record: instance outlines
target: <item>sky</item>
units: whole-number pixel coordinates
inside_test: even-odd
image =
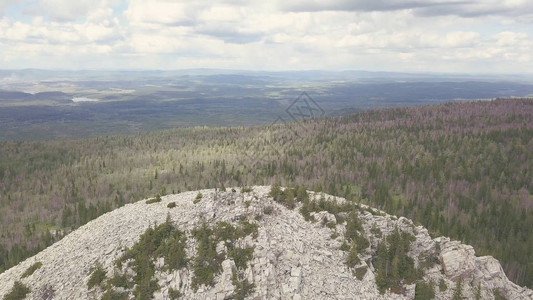
[[[196,68],[259,70],[351,70],[452,73],[533,73],[533,0],[315,0],[226,0],[220,1],[208,0],[174,1],[166,0],[0,0],[0,69],[17,69],[30,68],[75,70],[84,69],[153,69],[170,70]]]

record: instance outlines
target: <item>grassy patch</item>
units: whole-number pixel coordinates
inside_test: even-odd
[[[31,266],[23,273],[21,277],[23,278],[27,277],[31,275],[38,269],[43,266],[41,262],[36,262]]]
[[[251,283],[246,279],[239,279],[238,271],[234,268],[232,271],[232,282],[235,287],[235,290],[234,299],[241,300],[243,300],[254,291],[255,287],[255,283]]]
[[[148,199],[146,202],[146,204],[150,204],[157,203],[162,201],[161,197],[159,194],[154,198]]]
[[[194,204],[196,204],[200,202],[202,200],[203,196],[203,195],[199,192],[193,201]]]
[[[125,252],[123,256],[116,260],[115,263],[119,270],[115,273],[114,277],[109,280],[106,289],[106,293],[113,295],[113,287],[118,287],[126,290],[128,295],[132,292],[135,299],[149,299],[153,297],[153,293],[160,288],[157,281],[154,277],[156,270],[154,261],[159,258],[164,258],[163,270],[177,270],[186,267],[188,263],[188,259],[185,251],[187,236],[171,224],[170,218],[167,218],[166,222],[154,228],[148,228],[141,236],[139,241],[130,249]],[[133,276],[125,272],[121,272],[124,262],[128,262],[128,266],[135,272]]]
[[[105,279],[106,277],[106,273],[105,271],[100,264],[97,264],[95,268],[92,269],[91,275],[87,284],[88,289],[91,289],[96,286],[100,286]]]
[[[3,300],[22,300],[26,298],[27,294],[31,292],[29,288],[19,281],[15,281],[14,285],[10,292],[4,296]]]
[[[361,280],[363,279],[365,274],[367,273],[367,269],[369,269],[365,266],[357,268],[353,271],[355,277],[359,280]]]

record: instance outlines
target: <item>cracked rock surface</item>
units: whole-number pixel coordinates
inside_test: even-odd
[[[299,211],[300,204],[291,211],[268,196],[270,186],[254,186],[251,192],[231,191],[200,190],[204,197],[197,204],[193,203],[199,191],[163,196],[161,202],[148,204],[144,200],[121,207],[98,218],[79,228],[51,246],[0,275],[0,298],[9,293],[15,281],[20,281],[32,290],[27,299],[42,299],[41,295],[45,289],[53,289],[54,299],[99,299],[103,294],[99,288],[87,289],[91,268],[100,263],[110,278],[115,270],[114,261],[122,255],[126,247],[131,248],[148,227],[165,222],[168,215],[175,226],[188,235],[187,255],[194,255],[197,245],[190,232],[205,222],[211,224],[226,222],[235,224],[242,218],[259,225],[257,237],[248,236],[237,241],[238,247],[254,247],[253,257],[243,272],[245,278],[256,286],[248,299],[414,299],[415,284],[405,284],[403,294],[395,294],[388,290],[383,295],[378,291],[372,257],[376,254],[377,244],[396,229],[411,233],[416,239],[411,244],[409,254],[418,266],[422,257],[435,257],[436,263],[425,271],[423,281],[435,283],[436,299],[450,299],[458,281],[462,280],[463,296],[468,299],[473,298],[477,287],[480,287],[482,299],[493,299],[495,289],[509,299],[533,299],[533,291],[516,285],[507,279],[498,261],[490,256],[476,257],[473,247],[443,237],[431,238],[427,230],[402,217],[398,218],[360,205],[359,217],[363,223],[364,233],[370,243],[366,253],[360,253],[361,263],[357,266],[366,268],[367,272],[359,279],[354,276],[354,271],[346,265],[348,252],[341,250],[346,223],[337,222],[335,215],[324,211],[311,213],[316,222],[305,221]],[[179,290],[184,299],[225,299],[233,297],[235,290],[232,280],[232,270],[236,263],[230,258],[223,260],[221,271],[216,277],[213,286],[202,285],[195,291],[191,286],[193,275],[192,269],[164,271],[162,259],[155,260],[156,272],[155,276],[161,288],[154,294],[154,299],[169,299],[169,289]],[[37,261],[43,265],[30,276],[22,278],[22,274]],[[224,243],[218,243],[216,249],[218,254],[226,251]],[[448,288],[440,292],[438,285],[443,280]],[[325,195],[331,201],[347,201],[341,198]],[[176,207],[171,209],[166,206],[171,202],[176,202]],[[311,193],[311,199],[325,196]],[[380,234],[374,234],[379,228]]]

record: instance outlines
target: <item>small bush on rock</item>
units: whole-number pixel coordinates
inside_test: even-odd
[[[203,197],[203,195],[199,192],[196,197],[193,201],[194,204],[196,204],[200,202]]]
[[[172,288],[169,288],[168,293],[169,298],[172,300],[176,300],[183,296],[182,295],[179,290],[176,290]]]
[[[10,292],[4,296],[3,300],[21,300],[25,299],[27,294],[31,292],[29,288],[19,281],[15,281],[14,285]]]
[[[40,262],[36,262],[31,266],[23,273],[21,277],[23,278],[27,277],[31,275],[38,269],[42,266],[42,263]]]
[[[92,289],[95,286],[100,286],[103,281],[105,280],[106,276],[106,272],[102,267],[100,264],[97,264],[95,268],[92,271],[91,275],[87,284],[88,289]]]
[[[162,201],[161,197],[158,193],[155,198],[149,199],[146,201],[146,204],[150,204],[157,203]]]
[[[427,282],[422,281],[417,283],[416,282],[415,291],[415,300],[427,300],[434,299],[435,297],[435,291],[433,286],[433,282],[425,283]]]

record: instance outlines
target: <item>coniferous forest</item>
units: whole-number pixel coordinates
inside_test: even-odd
[[[287,186],[305,185],[309,190],[322,191],[374,206],[390,213],[407,217],[427,227],[434,236],[443,235],[474,245],[477,255],[492,255],[500,260],[509,278],[519,284],[533,288],[533,152],[533,99],[502,99],[491,101],[482,101],[431,106],[374,110],[343,117],[318,119],[266,127],[196,127],[123,136],[113,136],[88,139],[38,142],[0,142],[0,272],[14,265],[82,225],[104,213],[127,203],[155,196],[203,188],[279,184]]]

